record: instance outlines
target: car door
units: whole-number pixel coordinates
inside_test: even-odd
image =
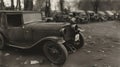
[[[22,18],[22,14],[17,13],[19,14],[15,13],[11,13],[6,15],[7,23],[8,26],[7,27],[8,37],[10,41],[11,42],[16,44],[17,43],[24,43],[25,40],[24,35],[24,31]]]
[[[21,27],[9,27],[8,30],[8,37],[11,43],[12,42],[13,44],[17,44],[24,43],[25,42],[24,33],[24,29]]]
[[[31,44],[32,42],[32,34],[31,29],[25,26],[24,27],[22,14],[9,14],[11,15],[7,15],[7,19],[8,29],[7,28],[8,32],[8,37],[11,43],[15,44],[13,45],[24,47],[33,45]]]

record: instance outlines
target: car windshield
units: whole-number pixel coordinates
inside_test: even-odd
[[[23,16],[24,24],[31,23],[37,21],[42,21],[41,13],[27,13],[23,14]]]

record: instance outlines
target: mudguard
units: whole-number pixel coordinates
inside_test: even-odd
[[[85,30],[79,27],[78,29],[80,33],[85,31]]]
[[[32,45],[30,48],[37,46],[40,46],[45,45],[43,44],[47,41],[52,41],[56,43],[62,44],[66,41],[61,37],[51,36],[50,37],[46,37],[42,39],[41,39]]]
[[[50,36],[51,37],[46,37],[41,39],[38,41],[34,43],[29,45],[30,46],[18,46],[11,44],[8,45],[10,46],[22,49],[29,49],[35,47],[39,47],[43,46],[46,41],[51,41],[59,44],[63,44],[65,42],[62,37]],[[24,45],[28,45],[26,44],[28,43],[24,44]]]

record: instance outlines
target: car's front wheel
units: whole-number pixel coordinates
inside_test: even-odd
[[[43,46],[43,51],[45,55],[48,59],[49,61],[55,64],[60,64],[58,65],[63,64],[65,63],[63,62],[65,62],[68,55],[67,49],[65,48],[63,44],[59,44],[52,41],[47,41]]]
[[[0,50],[4,48],[5,46],[5,42],[4,38],[2,34],[0,34]]]
[[[79,48],[83,47],[84,43],[84,38],[82,34],[80,33],[79,33],[75,35],[75,40],[74,45],[76,49],[81,49]]]

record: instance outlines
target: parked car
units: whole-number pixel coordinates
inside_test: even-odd
[[[116,20],[120,20],[120,11],[117,11],[118,15],[118,19]]]
[[[119,11],[112,10],[112,12],[114,15],[114,19],[117,20],[119,19]]]
[[[67,18],[69,17],[68,14],[66,14],[59,12],[61,13],[57,13],[53,16],[53,20],[57,22],[66,22],[70,19]]]
[[[74,11],[70,12],[73,13],[73,14],[76,19],[76,23],[88,23],[88,18],[85,11],[81,10],[77,10],[79,11]]]
[[[97,19],[97,14],[93,11],[89,11],[85,12],[87,13],[89,20],[90,21],[96,21]]]
[[[80,11],[80,17],[83,23],[88,23],[89,22],[88,17],[85,11]]]
[[[48,59],[50,61],[55,64],[62,64],[66,61],[68,54],[69,51],[74,51],[81,48],[84,44],[84,40],[82,35],[80,31],[80,28],[75,24],[65,23],[45,22],[41,20],[41,13],[37,12],[31,12],[13,11],[0,11],[0,49],[4,49],[6,47],[4,46],[9,46],[18,48],[23,49],[37,48],[42,49],[42,50],[44,54]]]
[[[106,11],[105,12],[108,18],[108,20],[114,20],[114,13],[111,13],[113,12],[108,10]]]
[[[107,19],[107,14],[106,16],[105,12],[101,11],[98,11],[98,21],[106,21]]]
[[[53,17],[46,17],[43,19],[47,22],[53,22],[54,21]]]

